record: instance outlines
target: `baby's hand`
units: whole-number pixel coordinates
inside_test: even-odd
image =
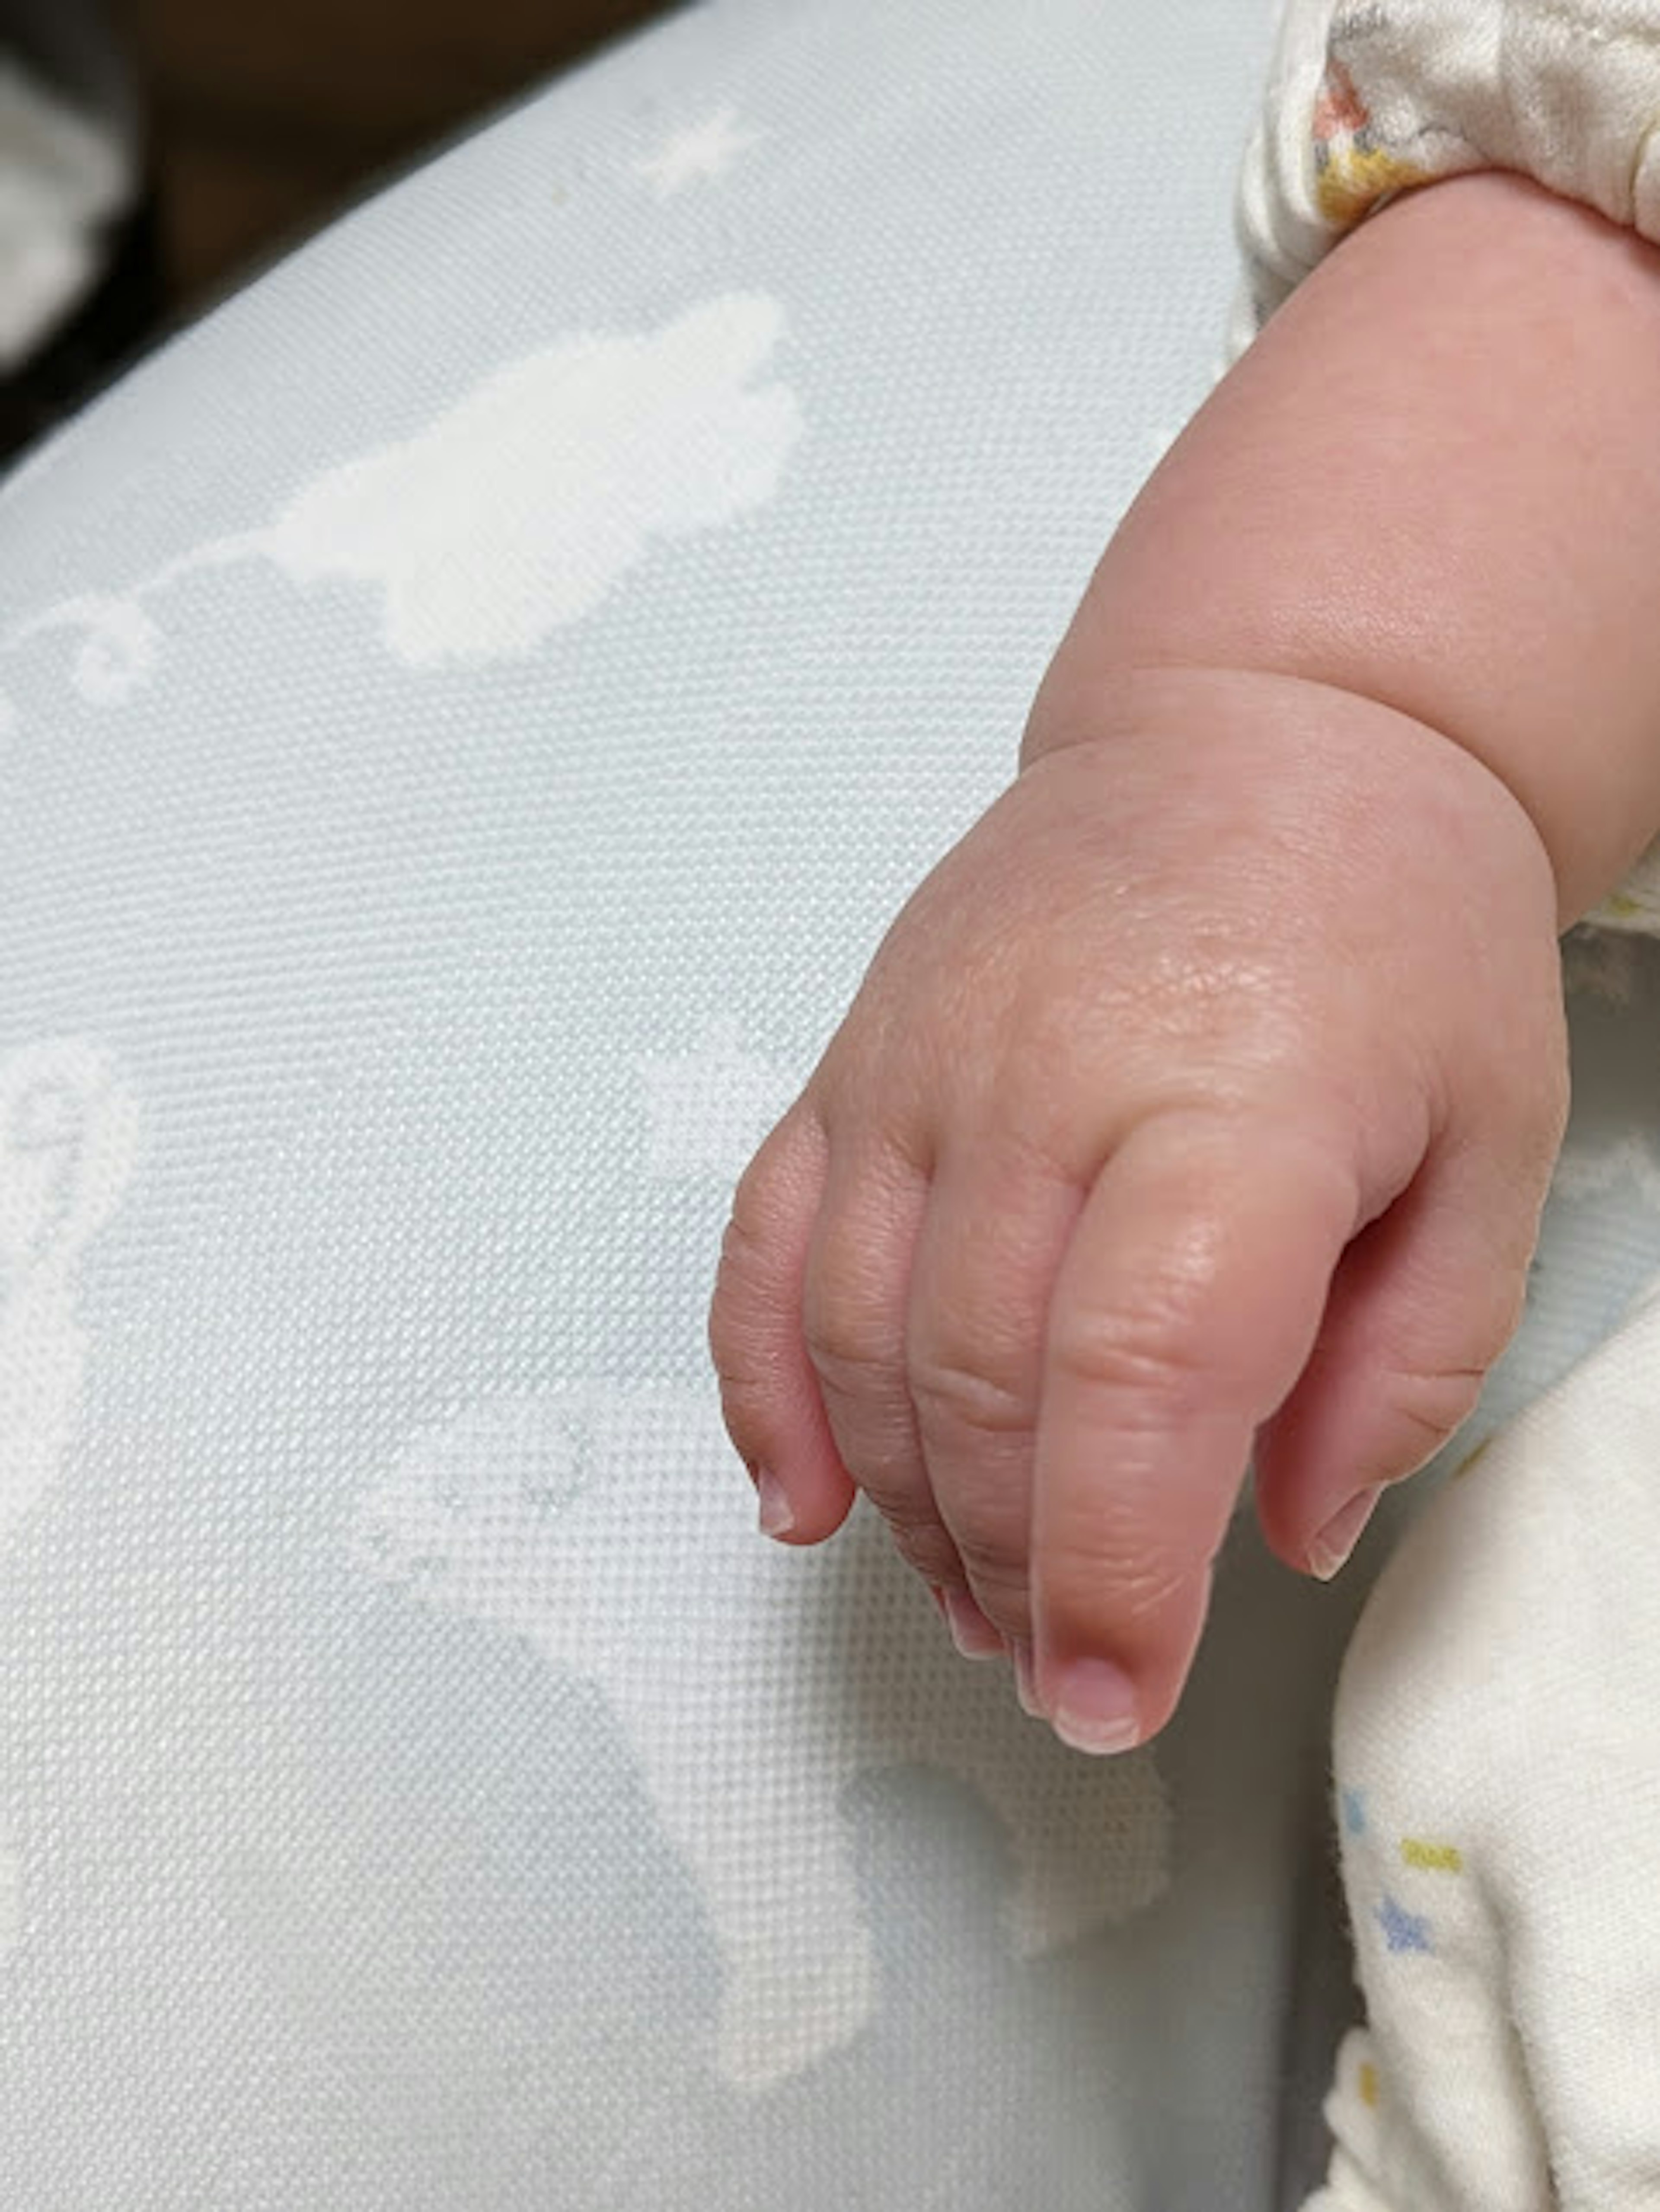
[[[1299,678],[1171,669],[1123,677],[1081,732],[1026,744],[1024,772],[917,890],[881,943],[854,1002],[798,1100],[764,1142],[737,1188],[708,1326],[729,1434],[753,1473],[769,1472],[791,1542],[821,1541],[866,1489],[915,1570],[950,1602],[960,1639],[1012,1646],[1026,1692],[1069,1743],[1108,1751],[1146,1740],[1168,1721],[1192,1662],[1219,1548],[1256,1441],[1256,1509],[1270,1546],[1289,1565],[1329,1574],[1362,1524],[1373,1487],[1420,1467],[1466,1415],[1516,1323],[1567,1101],[1554,878],[1547,853],[1519,801],[1455,742],[1394,710]]]

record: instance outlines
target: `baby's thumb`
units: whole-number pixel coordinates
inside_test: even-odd
[[[1521,1317],[1543,1194],[1519,1193],[1492,1156],[1473,1147],[1453,1158],[1432,1156],[1408,1190],[1349,1244],[1334,1275],[1315,1347],[1292,1392],[1257,1433],[1255,1455],[1256,1508],[1267,1541],[1286,1563],[1327,1579],[1339,1571],[1366,1524],[1383,1486],[1414,1473],[1432,1457],[1476,1406],[1487,1373],[1508,1343]]]

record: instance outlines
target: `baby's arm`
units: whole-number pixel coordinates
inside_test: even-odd
[[[1489,170],[1404,195],[1346,238],[1280,310],[1176,443],[1113,537],[1038,696],[1021,764],[1093,727],[1121,669],[1175,664],[1270,671],[1341,688],[1400,709],[1458,744],[1495,772],[1526,807],[1551,857],[1564,928],[1613,889],[1660,826],[1660,248],[1522,176]]]
[[[1177,442],[1109,546],[1033,705],[1017,781],[921,889],[885,939],[847,1021],[736,1194],[709,1329],[728,1427],[745,1459],[776,1477],[796,1543],[829,1535],[865,1487],[913,1564],[973,1627],[971,1596],[1021,1662],[1030,1693],[1071,1741],[1105,1749],[1146,1739],[1176,1705],[1252,1434],[1264,1531],[1289,1563],[1332,1565],[1331,1522],[1354,1494],[1420,1466],[1464,1415],[1516,1318],[1565,1101],[1554,933],[1614,884],[1660,824],[1660,624],[1647,605],[1660,558],[1660,252],[1522,178],[1483,173],[1438,185],[1378,212],[1309,276]]]

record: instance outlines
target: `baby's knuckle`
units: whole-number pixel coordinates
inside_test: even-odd
[[[851,1398],[866,1398],[896,1364],[897,1352],[891,1332],[867,1302],[842,1296],[821,1289],[804,1304],[802,1334],[808,1356],[822,1385],[830,1392]]]
[[[1015,1033],[988,1085],[985,1118],[1004,1167],[1010,1174],[1035,1183],[1075,1183],[1086,1171],[1085,1163],[1099,1157],[1098,1122],[1076,1078],[1080,1055],[1077,1022],[1073,1018],[1052,1046],[1025,1025]],[[1024,1019],[1028,1025],[1037,1018],[1027,1013]]]
[[[764,1383],[756,1364],[756,1331],[747,1320],[745,1308],[733,1297],[728,1284],[718,1285],[707,1317],[706,1336],[710,1359],[718,1381],[723,1406],[729,1418],[745,1419],[765,1397]]]
[[[723,1243],[708,1310],[708,1334],[710,1350],[719,1368],[737,1367],[759,1346],[770,1317],[770,1301],[768,1295],[770,1273],[760,1251],[733,1238],[729,1231]]]
[[[1032,1427],[1032,1407],[1028,1393],[1011,1381],[987,1372],[985,1364],[945,1359],[931,1353],[913,1352],[907,1365],[907,1383],[920,1420],[931,1428],[946,1427],[997,1437],[1019,1436]]]
[[[1207,1376],[1204,1334],[1195,1309],[1177,1300],[1151,1300],[1135,1306],[1105,1310],[1073,1307],[1055,1326],[1049,1354],[1057,1368],[1069,1378],[1131,1406],[1140,1402],[1159,1408],[1157,1419],[1166,1419],[1172,1403],[1183,1403],[1204,1389]]]
[[[729,1216],[722,1237],[720,1257],[721,1271],[743,1273],[751,1267],[763,1255],[772,1230],[766,1203],[752,1186],[746,1189],[742,1183],[733,1195]]]
[[[1421,1439],[1426,1453],[1432,1452],[1468,1416],[1478,1399],[1490,1362],[1398,1370],[1391,1379],[1389,1402],[1392,1413]]]
[[[869,1391],[879,1377],[896,1369],[901,1356],[892,1322],[885,1310],[868,1264],[861,1265],[856,1254],[841,1250],[827,1241],[819,1260],[809,1268],[801,1298],[801,1331],[808,1355],[822,1382],[829,1388],[860,1396]]]
[[[764,1239],[751,1222],[740,1222],[735,1215],[729,1219],[722,1237],[711,1306],[711,1328],[725,1334],[731,1331],[735,1316],[747,1310],[751,1286],[762,1285],[766,1278]]]
[[[745,1448],[745,1439],[755,1440],[774,1402],[763,1376],[746,1366],[740,1358],[726,1357],[717,1349],[714,1358],[721,1414],[733,1443],[742,1452]]]

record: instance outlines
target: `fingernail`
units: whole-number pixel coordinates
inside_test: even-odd
[[[1017,1639],[1011,1643],[1011,1654],[1013,1661],[1017,1696],[1024,1711],[1030,1717],[1041,1719],[1047,1717],[1037,1697],[1032,1649],[1030,1641]]]
[[[948,1589],[945,1594],[945,1611],[953,1640],[960,1654],[970,1660],[1000,1657],[1006,1650],[1003,1638],[966,1592]]]
[[[1134,1748],[1140,1735],[1134,1690],[1121,1669],[1108,1661],[1087,1659],[1072,1662],[1061,1674],[1052,1721],[1056,1734],[1072,1747],[1094,1754],[1118,1753]]]
[[[1384,1486],[1374,1484],[1358,1493],[1310,1540],[1306,1556],[1310,1572],[1317,1578],[1326,1582],[1335,1577],[1347,1562],[1373,1513]]]
[[[783,1486],[777,1477],[767,1468],[756,1469],[755,1479],[758,1501],[758,1516],[760,1530],[769,1537],[779,1538],[794,1527],[794,1517]]]

